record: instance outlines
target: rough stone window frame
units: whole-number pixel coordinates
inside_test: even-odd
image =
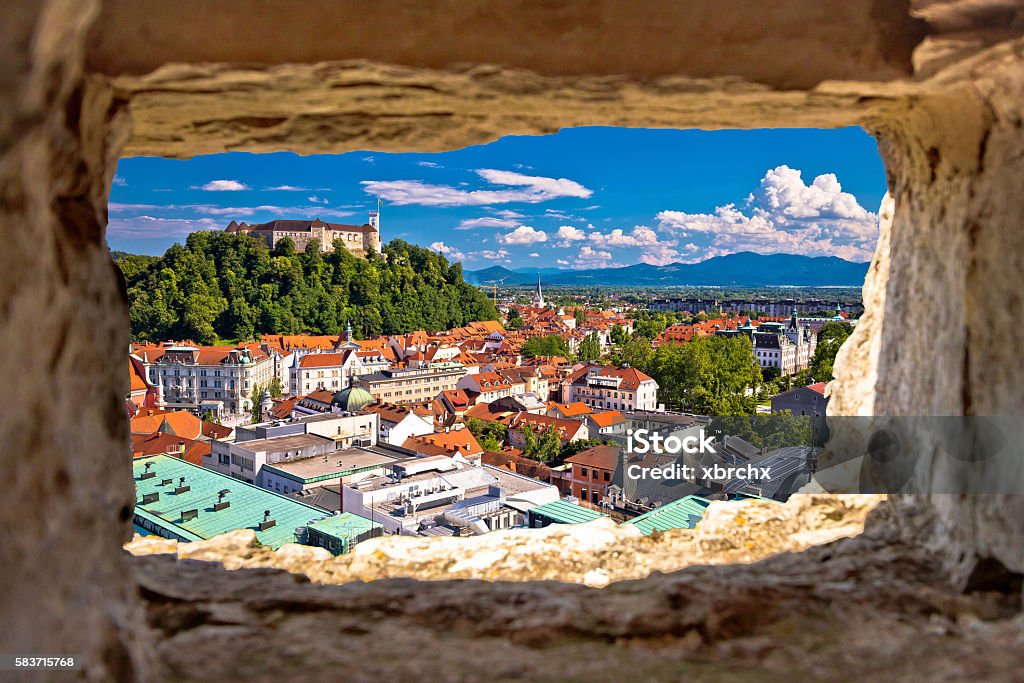
[[[129,338],[124,287],[104,245],[107,200],[118,156],[128,155],[186,156],[231,150],[333,152],[362,148],[386,151],[436,151],[489,141],[505,134],[541,134],[576,125],[721,128],[862,126],[879,140],[893,203],[885,209],[879,244],[865,286],[865,314],[838,361],[830,414],[1022,414],[1024,374],[1013,339],[1024,309],[1020,292],[1024,235],[1018,224],[1024,208],[1024,74],[1020,18],[1012,4],[990,1],[784,0],[722,12],[721,0],[651,1],[640,16],[631,2],[491,6],[468,0],[445,9],[386,0],[355,9],[343,2],[283,0],[274,16],[235,13],[227,3],[144,0],[47,0],[14,5],[0,28],[0,228],[6,244],[0,252],[0,365],[20,394],[0,411],[0,475],[8,484],[0,511],[0,564],[7,574],[0,590],[0,616],[19,627],[0,635],[0,651],[82,652],[92,679],[145,677],[149,661],[136,588],[125,576],[120,546],[131,534],[132,481],[123,459],[128,454],[123,353]],[[1024,545],[1017,534],[1024,501],[924,495],[892,502],[909,539],[940,547],[956,579],[986,561],[1024,571]],[[337,26],[332,41],[264,41],[268,25],[276,35],[313,35],[315,26]],[[175,31],[182,16],[194,17],[195,31]],[[388,25],[390,40],[383,40],[366,25]],[[920,458],[931,458],[936,446],[922,442]],[[445,41],[450,22],[463,32]]]

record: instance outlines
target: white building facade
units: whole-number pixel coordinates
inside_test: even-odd
[[[562,398],[563,403],[581,402],[593,409],[604,410],[655,410],[657,406],[657,398],[658,384],[653,378],[633,368],[595,365],[588,365],[572,373],[563,385]]]
[[[161,348],[158,356],[147,349],[143,354],[149,380],[158,389],[158,405],[163,408],[188,410],[198,414],[207,410],[216,415],[235,415],[248,412],[252,407],[252,392],[257,387],[267,387],[275,376],[274,359],[256,345],[232,347],[178,345]]]

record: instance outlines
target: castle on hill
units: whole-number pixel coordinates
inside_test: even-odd
[[[335,241],[340,240],[347,250],[355,256],[365,258],[369,252],[381,253],[381,240],[379,230],[379,212],[371,210],[367,224],[353,225],[323,222],[318,218],[311,220],[290,220],[280,219],[261,224],[251,225],[244,222],[239,223],[233,220],[226,226],[226,232],[247,234],[264,240],[271,249],[282,239],[289,238],[294,243],[296,251],[303,252],[311,240],[319,240],[322,251],[330,252],[334,250]]]

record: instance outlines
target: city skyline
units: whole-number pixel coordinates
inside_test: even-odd
[[[386,242],[396,237],[435,250],[473,270],[495,265],[519,268],[600,268],[635,264],[690,263],[738,251],[836,256],[853,261],[868,261],[877,237],[877,208],[885,191],[884,175],[874,140],[860,129],[816,130],[697,131],[579,128],[539,137],[510,136],[489,144],[432,154],[360,152],[302,157],[288,153],[258,155],[231,153],[182,160],[135,158],[120,161],[111,194],[108,243],[112,249],[157,255],[195,230],[221,230],[232,220],[256,223],[279,218],[318,218],[330,222],[362,224],[380,197],[382,238]]]

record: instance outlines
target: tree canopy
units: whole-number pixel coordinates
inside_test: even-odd
[[[811,374],[817,381],[829,381],[833,379],[833,366],[838,350],[852,332],[852,325],[847,322],[828,322],[821,329],[818,334],[815,353],[810,365]]]
[[[466,422],[467,427],[477,440],[480,446],[485,450],[496,452],[500,451],[504,445],[507,438],[507,427],[501,423],[484,421],[477,418],[470,417]]]
[[[315,239],[304,252],[296,252],[291,239],[280,240],[272,251],[262,241],[247,235],[213,231],[190,233],[184,245],[175,244],[160,258],[149,259],[123,255],[115,260],[126,277],[133,337],[138,342],[187,338],[206,345],[224,339],[244,341],[265,333],[338,335],[349,324],[360,338],[425,329],[435,331],[461,326],[476,320],[498,320],[498,312],[485,294],[464,281],[461,263],[450,264],[444,256],[397,239],[384,246],[383,255],[371,254],[365,259],[355,257],[338,241],[333,252],[322,253]]]
[[[642,349],[642,340],[633,340],[623,351],[623,360],[655,379],[659,385],[659,399],[668,406],[706,415],[736,415],[753,414],[757,399],[747,393],[761,382],[761,374],[753,353],[751,340],[743,334],[730,337],[714,335],[696,338],[685,344],[663,344],[653,351]]]
[[[813,423],[810,416],[793,416],[787,412],[768,415],[734,416],[719,416],[714,418],[708,426],[708,432],[719,437],[724,434],[739,437],[758,448],[765,448],[772,450],[789,446],[812,446]]]
[[[530,358],[538,356],[554,356],[569,357],[569,348],[565,340],[559,335],[553,334],[541,337],[533,337],[527,340],[523,345],[521,351],[524,358]]]
[[[576,356],[578,361],[586,362],[596,360],[601,357],[601,348],[600,341],[596,332],[592,332],[579,343]]]

